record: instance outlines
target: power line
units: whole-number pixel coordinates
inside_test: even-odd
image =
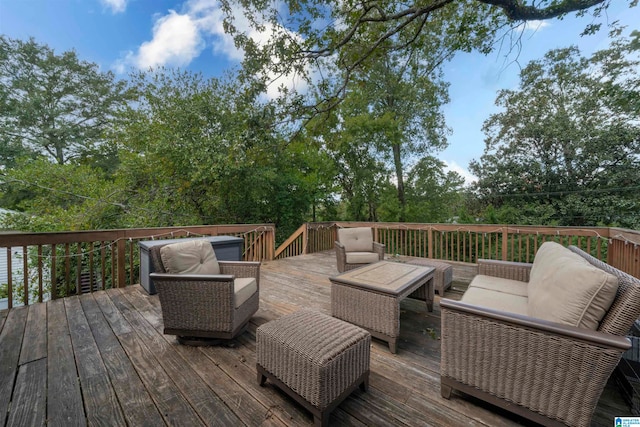
[[[4,173],[0,172],[0,176],[4,177],[6,183],[10,183],[14,182],[38,188],[49,191],[67,195],[86,200],[93,200],[104,204],[118,207],[124,210],[133,211],[133,210],[146,211],[157,215],[158,213],[174,217],[176,213],[172,212],[160,211],[156,209],[152,209],[136,207],[136,208],[122,203],[109,201],[104,199],[78,194],[74,192],[54,188],[41,185],[41,184],[31,182],[24,180],[9,177]]]
[[[575,194],[598,193],[612,193],[636,190],[640,190],[640,184],[635,186],[592,189],[565,190],[561,190],[544,192],[515,193],[501,194],[503,193],[489,194],[493,197],[514,197],[537,196],[553,196]]]

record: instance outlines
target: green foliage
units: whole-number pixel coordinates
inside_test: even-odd
[[[96,64],[79,60],[73,50],[58,55],[46,45],[40,45],[32,39],[25,42],[0,35],[0,138],[6,143],[0,151],[0,163],[11,168],[19,158],[25,156],[44,156],[61,165],[99,155],[100,145],[104,141],[103,134],[108,127],[113,114],[127,103],[128,95],[124,82],[116,82],[112,72],[101,73]]]
[[[258,101],[248,88],[235,81],[205,80],[199,75],[179,71],[158,70],[134,76],[133,82],[139,95],[137,106],[123,113],[118,133],[114,136],[119,142],[122,165],[118,172],[118,181],[127,189],[126,204],[145,208],[144,225],[134,211],[126,217],[127,226],[175,225],[232,223],[274,222],[285,232],[292,231],[305,221],[314,203],[322,203],[321,191],[325,183],[320,171],[306,174],[324,161],[319,154],[298,143],[286,144],[276,127],[274,105]]]
[[[520,89],[500,91],[496,103],[505,110],[493,115],[485,122],[486,148],[480,160],[471,163],[470,169],[479,179],[476,187],[485,204],[492,204],[505,222],[525,224],[536,223],[567,225],[616,225],[633,228],[639,225],[638,177],[640,173],[640,134],[638,101],[640,77],[637,72],[639,65],[636,42],[618,38],[608,48],[595,53],[589,58],[582,57],[576,47],[549,51],[542,60],[533,61],[522,70]]]
[[[574,11],[584,14],[590,11],[595,18],[591,30],[598,26],[609,4],[606,0],[579,2],[568,0],[538,2],[514,0],[461,0],[400,2],[391,0],[368,2],[346,0],[338,3],[328,0],[286,0],[278,2],[267,2],[263,0],[221,0],[222,9],[225,13],[225,30],[245,52],[241,76],[246,81],[253,81],[256,88],[265,88],[274,76],[296,75],[310,82],[318,78],[316,86],[319,96],[311,99],[296,95],[281,87],[282,96],[292,102],[288,104],[296,114],[311,117],[331,111],[345,98],[350,82],[359,80],[359,73],[370,68],[384,58],[414,50],[420,52],[419,58],[426,63],[441,63],[457,51],[470,51],[476,49],[486,54],[502,42],[498,39],[511,29],[515,31],[523,21],[540,20],[563,16]],[[268,37],[255,37],[261,33]]]
[[[62,231],[117,228],[124,208],[120,202],[121,190],[109,179],[105,177],[102,170],[85,165],[61,165],[42,159],[24,161],[6,172],[2,178],[6,184],[5,192],[10,196],[12,192],[29,193],[29,197],[21,200],[16,207],[21,213],[4,215],[3,222],[4,228],[28,231]]]
[[[463,192],[464,178],[455,172],[444,172],[445,164],[432,156],[428,156],[421,159],[412,169],[407,180],[408,186],[407,198],[410,202],[405,219],[409,222],[447,222],[461,210],[463,202]]]

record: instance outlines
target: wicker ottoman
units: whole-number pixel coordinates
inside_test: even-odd
[[[445,291],[451,286],[453,274],[453,267],[449,264],[445,262],[428,258],[414,258],[406,262],[409,264],[432,267],[435,267],[434,285],[435,291],[441,296],[443,296]],[[410,295],[411,298],[415,298],[425,300],[426,295],[422,295],[426,291],[423,289],[418,289],[414,294]]]
[[[268,379],[288,394],[312,413],[316,426],[327,426],[330,413],[353,391],[359,386],[364,391],[368,389],[371,335],[364,329],[321,313],[309,310],[302,310],[262,325],[256,330],[257,377],[261,386]]]

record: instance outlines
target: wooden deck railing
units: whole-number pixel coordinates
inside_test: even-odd
[[[244,238],[244,260],[270,260],[333,249],[337,228],[362,226],[373,227],[375,240],[385,244],[387,253],[470,263],[476,263],[479,258],[526,262],[532,262],[537,249],[543,242],[551,240],[567,245],[575,245],[629,274],[640,277],[640,231],[603,227],[553,227],[465,224],[373,223],[361,222],[326,222],[304,224],[275,250],[275,227],[271,224],[249,225],[220,225],[93,231],[44,233],[0,233],[0,299],[6,297],[6,305],[10,307],[102,289],[125,286],[139,282],[139,256],[138,241],[145,240],[197,236],[231,235]],[[1,275],[3,263],[6,264],[5,278]]]
[[[8,308],[60,297],[114,287],[120,287],[139,282],[139,241],[186,237],[226,235],[242,237],[244,241],[243,260],[273,260],[275,241],[275,227],[271,224],[218,225],[93,231],[38,233],[0,233],[0,257],[2,266],[6,265],[5,277],[0,277],[0,290],[4,295]]]
[[[292,256],[332,249],[336,236],[336,229],[363,226],[374,228],[374,240],[386,244],[386,253],[431,258],[459,262],[476,263],[479,258],[524,262],[532,262],[538,248],[544,241],[555,241],[564,245],[576,245],[596,257],[636,277],[640,277],[640,231],[603,227],[561,227],[470,224],[373,223],[362,222],[332,222],[328,223],[311,223],[299,228],[294,235],[277,250],[276,255],[280,257]]]

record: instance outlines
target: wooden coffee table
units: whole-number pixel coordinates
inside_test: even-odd
[[[333,316],[357,325],[369,331],[374,337],[387,341],[391,352],[395,354],[400,325],[400,302],[422,286],[427,286],[427,295],[426,302],[428,311],[433,311],[434,289],[434,274],[435,268],[385,261],[381,261],[329,278],[332,285],[331,292],[331,304]]]

